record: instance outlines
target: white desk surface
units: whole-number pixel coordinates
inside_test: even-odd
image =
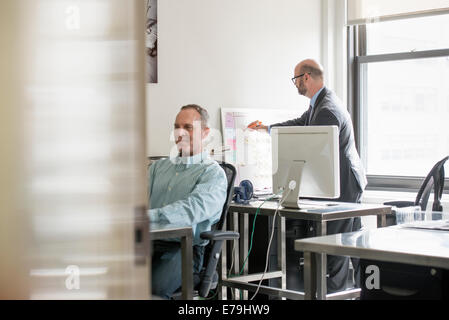
[[[154,223],[150,223],[149,232],[151,236],[151,240],[172,239],[181,237],[182,238],[186,238],[187,241],[192,242],[193,232],[191,226],[176,226],[164,224]]]
[[[150,225],[150,232],[161,231],[167,231],[182,230],[191,228],[191,226],[187,226],[183,225],[176,226],[169,224],[165,224],[161,223],[151,222]]]
[[[402,226],[395,226],[390,227],[349,233],[295,240],[295,250],[336,255],[360,257],[360,258],[428,266],[438,267],[449,269],[449,231],[428,230],[407,228]]]
[[[149,232],[151,240],[155,240],[181,238],[182,264],[182,296],[183,300],[192,300],[193,288],[193,267],[192,263],[193,249],[192,241],[193,241],[192,227],[188,226],[178,226],[156,223],[150,223],[150,230]]]
[[[317,221],[327,221],[336,220],[358,216],[377,215],[384,215],[391,214],[391,206],[372,204],[349,203],[329,201],[313,201],[301,200],[300,203],[304,203],[304,208],[300,209],[289,209],[281,207],[279,209],[280,215],[289,218],[293,218]],[[263,201],[252,201],[247,205],[231,203],[229,210],[230,212],[255,213],[258,207],[262,205],[260,212],[261,215],[272,215],[278,207],[278,202],[272,201],[266,201],[264,204]]]

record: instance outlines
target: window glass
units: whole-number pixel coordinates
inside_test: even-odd
[[[449,26],[449,14],[417,18],[367,24],[367,54],[371,55],[392,53],[444,49],[449,48],[449,38],[448,34]]]
[[[449,78],[449,57],[370,63],[363,66],[366,73],[366,80],[362,111],[362,140],[364,144],[364,149],[362,153],[368,174],[372,175],[425,176],[436,162],[449,154],[449,92],[448,88]]]

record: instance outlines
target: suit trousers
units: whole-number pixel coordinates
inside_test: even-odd
[[[356,287],[360,287],[360,273],[359,258],[327,255],[327,271],[328,275],[327,282],[327,287],[328,293],[332,293],[341,291],[347,289],[347,282],[349,274],[349,260],[350,258],[354,269],[354,279]],[[361,217],[356,217],[342,220],[333,221],[327,222],[327,235],[357,231],[361,229]],[[362,192],[354,195],[354,201],[341,200],[339,201],[348,202],[360,203]],[[312,237],[316,235],[313,229],[313,222],[309,221],[308,236]]]
[[[349,257],[327,255],[327,269],[329,277],[327,279],[327,283],[328,293],[338,292],[347,289],[347,282],[349,274]],[[361,217],[352,218],[343,220],[328,222],[327,235],[357,231],[361,229]],[[359,258],[350,258],[354,269],[354,278],[356,286],[360,287],[360,275]]]

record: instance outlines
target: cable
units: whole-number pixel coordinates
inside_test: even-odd
[[[217,295],[219,291],[218,288],[217,288],[215,292],[211,290],[211,291],[213,294],[212,296],[208,297],[201,298],[200,296],[199,300],[213,300]]]
[[[255,225],[257,217],[259,214],[260,210],[265,203],[270,200],[278,196],[282,193],[282,191],[277,194],[273,195],[265,200],[261,204],[256,211],[254,219],[253,224],[250,242],[250,247],[248,251],[248,253],[245,259],[242,267],[238,275],[240,276],[243,272],[244,268],[246,264],[252,249],[253,240],[255,229]],[[228,274],[228,278],[231,274],[232,267],[234,263],[234,255],[232,255],[232,260],[231,267]],[[235,249],[235,242],[234,244],[234,251]]]
[[[258,208],[256,211],[255,217],[254,217],[252,230],[250,242],[250,246],[248,252],[248,253],[243,263],[241,270],[240,269],[239,275],[242,275],[243,272],[250,254],[252,250],[253,240],[254,233],[256,220],[262,206],[266,201],[264,201]]]
[[[254,218],[251,236],[250,247],[248,251],[248,253],[245,259],[242,267],[238,275],[238,276],[242,275],[243,271],[248,259],[252,249],[253,240],[255,229],[255,225],[257,217],[263,205],[268,201],[269,201],[282,194],[283,191],[279,192],[266,199],[261,204],[256,211],[255,217]],[[234,264],[234,255],[235,254],[232,254],[231,268],[230,268],[228,273],[228,277],[231,277],[231,274],[232,268]],[[234,253],[235,249],[235,241],[234,243],[233,252]],[[234,301],[234,297],[232,289],[231,292]]]
[[[272,230],[267,250],[266,258],[266,262],[265,269],[260,280],[257,288],[254,294],[249,300],[253,300],[258,293],[259,290],[263,281],[268,268],[269,256],[269,254],[273,238],[275,227],[275,223],[276,219],[279,209],[283,203],[288,197],[290,193],[294,188],[294,187],[289,186],[289,189],[286,197],[283,198],[279,203],[274,215],[273,222]]]
[[[233,241],[234,245],[233,243],[233,249],[231,255],[232,259],[231,260],[231,265],[229,269],[228,276],[229,279],[231,277],[231,273],[234,263],[234,255],[236,247],[236,242],[238,241]]]
[[[241,269],[239,273],[239,277],[243,272],[250,254],[252,250],[253,238],[255,230],[255,226],[256,220],[261,208],[265,203],[267,201],[272,198],[270,198],[263,201],[263,202],[258,208],[256,211],[255,218],[254,216],[252,231],[251,236],[250,247],[248,251],[248,253],[244,261]],[[233,292],[232,294],[233,300],[235,299]],[[240,291],[240,297],[242,297],[241,290]],[[231,266],[232,264],[233,266],[234,261],[233,259]],[[233,258],[234,260],[234,255]]]

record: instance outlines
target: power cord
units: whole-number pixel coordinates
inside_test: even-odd
[[[215,298],[218,294],[218,287],[215,292],[212,290],[210,291],[214,294],[212,296],[206,297],[201,298],[200,296],[199,300],[214,300]]]
[[[258,284],[258,286],[254,294],[249,300],[253,300],[258,293],[261,286],[262,282],[263,281],[268,268],[269,256],[271,246],[274,234],[276,218],[280,207],[281,207],[283,203],[288,197],[290,193],[294,190],[296,186],[296,182],[292,180],[289,184],[289,188],[287,194],[279,203],[275,212],[273,220],[272,230],[267,250],[265,268],[261,278]]]
[[[245,259],[242,267],[238,275],[238,276],[242,275],[243,272],[248,259],[250,254],[252,250],[253,240],[255,230],[255,226],[256,220],[260,212],[260,210],[265,203],[277,197],[283,193],[283,191],[280,192],[264,200],[257,210],[254,218],[252,230],[251,235],[250,247],[248,251],[248,253]],[[234,254],[230,255],[232,256],[231,266],[228,273],[228,277],[231,277],[231,274],[232,268],[234,264]],[[234,242],[233,253],[235,252],[235,243],[237,242]],[[233,291],[231,290],[232,295],[234,300],[234,298]]]

